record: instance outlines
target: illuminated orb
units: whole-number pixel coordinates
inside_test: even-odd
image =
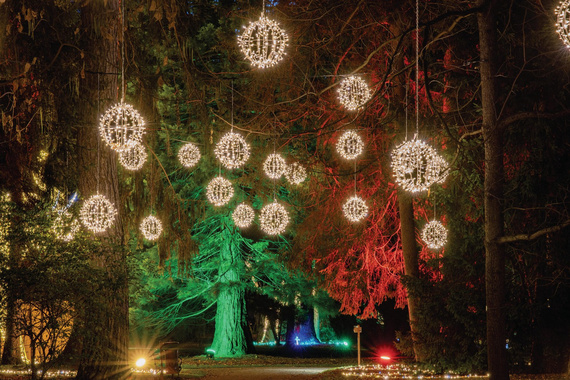
[[[427,223],[422,232],[422,239],[427,245],[431,249],[440,249],[446,244],[447,240],[447,229],[443,226],[441,222],[434,220],[428,223]]]
[[[91,197],[85,201],[80,211],[80,219],[85,227],[95,233],[101,233],[113,225],[117,212],[113,204],[103,195],[98,194]]]
[[[365,81],[358,77],[354,76],[350,76],[340,82],[340,86],[338,90],[340,102],[350,111],[356,110],[364,105],[371,97],[371,92]]]
[[[72,214],[66,210],[58,211],[58,216],[54,220],[52,226],[52,231],[56,239],[66,242],[72,241],[80,226],[80,224],[78,220],[74,218]]]
[[[437,169],[437,162],[434,162],[438,156],[434,149],[424,142],[414,137],[414,139],[403,143],[396,148],[392,153],[392,169],[393,167],[396,182],[405,190],[413,193],[428,190],[429,187],[438,180],[441,173]]]
[[[154,241],[157,240],[162,232],[162,224],[160,220],[154,216],[150,215],[143,220],[140,227],[141,231],[146,239],[150,241]]]
[[[286,167],[285,176],[288,182],[293,185],[298,185],[305,181],[307,177],[306,169],[301,165],[297,161]]]
[[[146,359],[144,358],[140,358],[136,361],[135,365],[140,368],[140,367],[144,367],[146,363]]]
[[[263,168],[267,176],[272,179],[278,179],[286,173],[287,166],[284,158],[277,153],[273,153],[269,155],[265,161],[264,160]]]
[[[234,190],[231,182],[223,177],[216,177],[211,180],[207,186],[206,193],[209,202],[216,206],[221,206],[227,204],[233,196]]]
[[[125,149],[119,151],[119,161],[124,168],[128,170],[135,171],[141,169],[146,161],[147,157],[146,151],[144,147],[141,143],[137,142],[130,142]]]
[[[191,143],[185,143],[180,149],[178,153],[178,158],[180,162],[184,167],[189,168],[193,167],[197,164],[201,157],[200,150],[195,144]]]
[[[342,157],[348,160],[352,160],[358,157],[363,151],[364,143],[361,137],[354,131],[348,130],[342,134],[338,141],[337,146],[337,150]]]
[[[250,156],[250,147],[242,136],[233,132],[227,132],[217,144],[214,150],[216,156],[224,167],[232,169],[243,166]]]
[[[368,214],[368,207],[363,199],[356,195],[351,197],[344,203],[343,208],[343,212],[345,216],[349,221],[353,222],[357,222],[365,218]]]
[[[245,27],[243,33],[238,36],[238,44],[246,59],[250,61],[253,66],[260,68],[265,68],[273,66],[283,59],[288,42],[288,37],[284,30],[280,28],[278,23],[265,17],[262,11],[260,19],[254,22],[250,22],[249,26]]]
[[[441,184],[444,183],[449,173],[448,165],[444,158],[440,155],[436,154],[434,158],[431,161],[430,160],[426,169],[426,175],[428,178],[432,178],[433,182]]]
[[[561,39],[566,46],[570,48],[570,0],[562,0],[559,4],[555,11],[557,18],[556,27],[557,25],[557,31]]]
[[[275,201],[274,202],[265,206],[261,209],[260,220],[261,229],[269,235],[276,235],[281,234],[285,231],[287,226],[289,222],[289,216],[287,211],[284,206],[283,206]]]
[[[242,228],[246,228],[250,226],[253,221],[255,216],[254,209],[250,206],[244,203],[240,203],[232,213],[232,218],[236,226]]]
[[[99,128],[103,140],[113,149],[117,151],[125,149],[130,142],[141,142],[145,129],[144,121],[140,114],[130,105],[121,102],[109,108],[101,118]]]

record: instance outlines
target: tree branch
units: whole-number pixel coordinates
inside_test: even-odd
[[[570,225],[570,218],[564,222],[562,224],[546,228],[535,232],[531,234],[523,234],[508,236],[504,236],[498,239],[498,243],[501,244],[520,241],[530,241],[536,239],[541,236],[550,233],[557,232]]]
[[[561,117],[570,115],[570,109],[568,109],[555,113],[550,113],[528,112],[522,112],[511,115],[502,119],[499,123],[498,127],[503,128],[511,124],[522,120],[534,118],[545,119],[553,119]]]

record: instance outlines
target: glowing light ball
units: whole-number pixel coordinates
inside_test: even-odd
[[[263,168],[267,176],[272,179],[278,179],[285,174],[287,167],[285,160],[282,156],[277,153],[273,153],[269,155],[265,161],[264,160]]]
[[[361,137],[354,131],[348,130],[342,134],[337,143],[337,150],[342,157],[348,160],[352,160],[356,158],[363,153],[364,143]]]
[[[371,97],[371,92],[365,81],[358,77],[354,76],[350,76],[340,82],[340,86],[338,90],[339,96],[339,102],[350,111],[356,110],[364,105]]]
[[[555,11],[557,19],[556,24],[558,33],[561,39],[566,46],[570,48],[570,0],[562,0],[559,4]]]
[[[437,168],[437,163],[442,161],[437,161],[437,154],[434,149],[421,140],[415,139],[403,143],[397,147],[392,154],[392,169],[393,167],[396,182],[405,190],[413,193],[428,190],[429,187],[438,180],[441,173]]]
[[[289,222],[289,216],[287,211],[284,206],[283,206],[275,201],[265,206],[261,210],[260,221],[261,229],[269,235],[276,235],[281,234],[285,231],[287,226]]]
[[[141,142],[143,134],[145,133],[145,124],[143,119],[139,113],[131,105],[121,102],[109,108],[101,118],[99,128],[100,133],[104,141],[114,150],[120,151],[128,147],[128,144],[132,142]]]
[[[144,367],[146,363],[146,359],[144,358],[140,358],[136,361],[135,365],[140,368],[140,367]]]
[[[227,132],[217,144],[214,150],[216,156],[225,168],[232,169],[243,166],[250,156],[250,147],[242,136],[233,132]]]
[[[80,226],[80,224],[78,220],[74,218],[72,214],[66,210],[62,210],[64,211],[58,213],[58,216],[54,220],[52,226],[52,231],[55,237],[59,240],[66,242],[72,241]]]
[[[428,163],[426,170],[426,177],[431,178],[434,183],[440,183],[440,184],[444,183],[449,173],[448,165],[444,158],[440,155],[436,154],[434,158]]]
[[[305,168],[297,162],[295,162],[286,167],[285,176],[288,182],[293,185],[298,185],[305,181],[307,177],[307,173]]]
[[[119,161],[124,168],[128,170],[135,171],[141,169],[146,161],[147,157],[146,151],[144,147],[141,143],[137,142],[130,142],[125,149],[119,151]]]
[[[440,221],[433,220],[426,224],[422,232],[422,239],[430,249],[440,249],[446,244],[447,240],[447,230]]]
[[[216,206],[221,206],[227,204],[234,195],[234,190],[231,182],[223,177],[218,176],[211,180],[207,186],[206,193],[209,202]]]
[[[188,143],[183,145],[180,149],[178,153],[178,158],[181,164],[186,168],[190,168],[196,165],[200,159],[201,155],[199,149],[194,143]]]
[[[145,238],[150,241],[154,241],[158,239],[162,232],[162,224],[160,220],[154,216],[150,215],[143,220],[140,227],[142,233]]]
[[[103,195],[98,194],[91,197],[85,201],[80,211],[80,219],[85,227],[95,233],[100,233],[111,227],[113,225],[117,212],[113,204]]]
[[[368,215],[368,207],[363,199],[356,195],[354,195],[345,202],[343,206],[343,212],[345,216],[349,221],[354,222],[358,222],[363,219]]]
[[[263,11],[259,20],[250,23],[238,37],[238,44],[246,59],[250,61],[253,66],[260,68],[265,68],[273,66],[283,59],[288,42],[288,37],[284,30],[280,28],[278,23],[265,17]]]
[[[254,219],[255,215],[253,208],[247,204],[241,202],[236,208],[232,214],[232,218],[236,226],[241,228],[245,228],[249,227],[252,223]]]

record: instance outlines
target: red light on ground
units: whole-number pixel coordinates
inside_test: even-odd
[[[388,361],[389,360],[391,360],[391,357],[387,356],[380,356],[380,359]]]

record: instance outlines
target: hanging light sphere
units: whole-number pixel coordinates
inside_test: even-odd
[[[238,44],[246,59],[250,61],[253,66],[260,68],[264,68],[273,66],[283,59],[288,42],[288,37],[284,30],[280,28],[278,23],[265,17],[262,11],[259,21],[250,22],[249,26],[245,27],[243,33],[238,36]]]
[[[356,110],[364,105],[371,97],[371,92],[365,81],[358,77],[354,76],[350,76],[342,81],[338,90],[340,103],[348,109],[346,110],[352,111]]]
[[[431,179],[432,182],[441,184],[445,182],[446,179],[449,172],[447,163],[444,158],[440,154],[436,154],[434,158],[428,163],[426,170],[426,177]]]
[[[189,168],[193,167],[197,164],[201,157],[200,150],[195,144],[191,143],[185,143],[180,149],[178,153],[178,158],[180,162],[184,167]]]
[[[97,194],[85,201],[80,211],[80,219],[85,227],[95,233],[100,233],[105,231],[105,230],[113,225],[117,212],[113,204],[103,195]]]
[[[227,132],[217,144],[214,150],[216,156],[224,167],[228,169],[233,169],[244,165],[250,155],[250,147],[242,136],[233,132]]]
[[[72,241],[80,226],[80,224],[78,220],[74,218],[72,214],[66,210],[62,210],[64,211],[59,212],[57,217],[54,220],[52,226],[52,231],[56,238],[57,239],[66,242]]]
[[[160,220],[154,216],[150,215],[143,220],[140,227],[142,233],[145,238],[150,241],[154,241],[158,239],[162,232],[162,224]]]
[[[286,167],[285,176],[288,182],[293,185],[298,185],[305,181],[307,177],[306,169],[301,165],[297,161]]]
[[[119,151],[119,161],[124,168],[128,170],[135,171],[140,170],[146,161],[147,157],[146,150],[142,144],[138,142],[130,142],[125,149]]]
[[[145,129],[144,121],[140,114],[131,105],[120,102],[107,110],[100,120],[99,130],[104,141],[114,150],[120,151],[126,148],[130,142],[141,142]]]
[[[422,240],[427,244],[428,248],[433,249],[440,249],[446,244],[447,240],[447,231],[445,227],[438,221],[434,220],[428,223],[427,223],[422,232]]]
[[[286,173],[287,166],[284,158],[277,153],[273,153],[269,155],[265,161],[264,160],[263,168],[267,176],[272,179],[278,179]]]
[[[215,206],[221,206],[227,204],[234,195],[234,190],[231,182],[223,177],[216,177],[210,181],[207,187],[206,194],[209,201],[211,203]]]
[[[348,130],[342,134],[338,141],[337,146],[337,150],[342,157],[348,160],[352,160],[356,158],[363,153],[364,143],[361,137],[354,131]]]
[[[246,228],[250,226],[254,219],[255,215],[253,208],[247,204],[241,202],[232,213],[232,218],[236,226],[242,228]]]
[[[396,182],[405,190],[413,193],[427,190],[439,178],[434,174],[438,171],[433,168],[437,166],[433,162],[438,156],[434,149],[424,142],[414,137],[414,139],[403,143],[396,148],[392,154],[392,169],[393,167]],[[438,172],[438,175],[442,174]]]
[[[289,216],[287,211],[284,206],[283,206],[275,201],[265,206],[261,210],[260,221],[261,229],[269,235],[276,235],[281,234],[285,231],[287,226],[289,222]]]
[[[356,195],[351,197],[344,203],[343,208],[343,212],[345,216],[349,221],[353,222],[357,222],[365,218],[368,214],[368,207],[363,199]]]
[[[557,31],[561,39],[566,46],[570,48],[570,0],[562,0],[559,4],[555,11],[557,18],[556,27],[557,25]]]

